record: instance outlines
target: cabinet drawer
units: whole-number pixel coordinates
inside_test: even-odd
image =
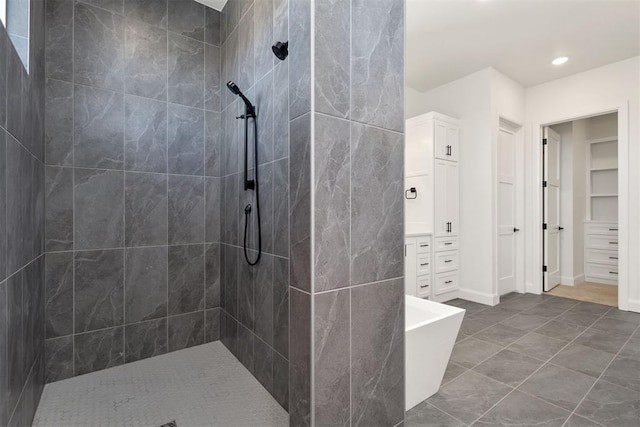
[[[617,236],[618,232],[618,224],[614,223],[590,223],[585,225],[585,234],[597,234],[604,235]]]
[[[439,274],[435,276],[435,294],[438,295],[458,289],[459,285],[458,281],[459,281],[457,272],[453,272],[451,273]]]
[[[592,263],[603,264],[617,266],[618,264],[618,251],[612,251],[593,249],[586,249],[586,263]]]
[[[430,274],[431,270],[431,256],[428,252],[428,254],[421,254],[417,255],[417,274],[419,275],[426,274]]]
[[[457,270],[459,265],[458,255],[458,251],[451,251],[445,252],[437,253],[435,257],[435,269],[436,273],[440,273],[450,271]]]
[[[609,266],[600,264],[596,264],[586,263],[585,275],[588,279],[588,277],[592,277],[609,280],[616,281],[618,280],[618,266]]]
[[[435,238],[435,251],[441,251],[458,250],[458,237],[447,237],[445,238]]]
[[[423,297],[431,295],[430,294],[431,275],[424,275],[422,276],[418,276],[417,279],[417,292],[418,296]]]
[[[420,254],[427,253],[431,251],[431,239],[417,239],[417,243],[416,245],[417,249],[417,253]]]
[[[605,249],[618,250],[618,239],[617,235],[613,236],[600,235],[590,234],[586,234],[585,248],[601,249]]]

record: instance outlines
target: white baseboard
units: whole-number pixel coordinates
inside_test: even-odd
[[[640,300],[627,300],[625,308],[624,306],[624,310],[629,311],[640,313]]]
[[[493,306],[497,305],[499,302],[499,296],[467,289],[462,289],[462,287],[459,291],[459,298],[470,301],[475,302],[482,304]]]
[[[568,286],[576,286],[576,285],[584,282],[585,278],[584,274],[579,274],[581,275],[573,276],[574,277],[566,276],[561,276],[560,279],[561,284]]]
[[[539,287],[533,284],[534,283],[527,282],[526,284],[526,288],[525,293],[528,293],[540,295],[541,293]]]

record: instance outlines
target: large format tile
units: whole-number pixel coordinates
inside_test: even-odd
[[[213,309],[205,310],[205,342],[207,343],[219,340],[220,338],[220,331],[222,310],[218,308]]]
[[[168,112],[168,172],[174,174],[203,175],[204,173],[205,114],[203,110],[176,105],[169,105]]]
[[[169,14],[168,27],[169,31],[175,32],[194,39],[204,41],[205,6],[193,1],[169,1],[168,16]]]
[[[289,257],[289,163],[287,158],[274,162],[273,169],[273,254],[281,256]]]
[[[474,368],[473,370],[498,381],[514,387],[518,385],[539,368],[543,363],[542,361],[505,349]]]
[[[563,341],[534,333],[529,333],[509,347],[509,349],[544,361],[548,360],[560,351],[567,343],[567,341]]]
[[[222,141],[222,132],[221,113],[208,111],[205,114],[205,175],[219,177],[222,175],[222,149],[221,145]]]
[[[167,14],[168,16],[167,0],[126,0],[124,6],[125,17],[129,23],[136,21],[141,22],[165,29],[167,28]]]
[[[47,165],[73,166],[73,84],[57,80],[47,79],[45,87],[45,161]]]
[[[514,315],[507,320],[504,323],[511,327],[523,330],[528,332],[538,328],[548,322],[550,318],[543,316],[528,314],[525,312]]]
[[[206,7],[205,10],[205,42],[212,45],[219,46],[221,43],[221,35],[222,13],[212,8]]]
[[[48,78],[53,78],[63,80],[69,82],[73,81],[73,16],[74,0],[51,0],[45,2],[46,14],[45,43],[45,73]]]
[[[216,111],[220,111],[221,105],[220,107],[221,63],[221,53],[219,47],[213,46],[206,44],[205,49],[204,78],[205,95],[204,104],[205,110]]]
[[[519,329],[513,328],[502,324],[498,324],[481,331],[473,336],[474,338],[503,346],[507,346],[520,338],[526,334],[526,332]]]
[[[468,369],[449,361],[442,380],[442,385],[443,385],[459,376],[463,373]]]
[[[220,244],[216,243],[205,245],[205,308],[209,309],[219,307],[221,306],[221,280],[222,260]]]
[[[124,33],[123,16],[81,3],[76,2],[74,13],[74,59],[73,63],[74,75],[74,82],[79,84],[103,88],[122,92],[123,88],[124,40]]]
[[[559,427],[562,426],[571,413],[520,392],[514,391],[473,425],[482,426],[555,426]]]
[[[168,303],[169,315],[174,315],[199,311],[204,309],[204,245],[199,244],[197,245],[191,245],[173,246],[169,247],[168,262],[169,273],[168,290]]]
[[[473,337],[460,342],[455,345],[451,357],[451,361],[467,368],[472,368],[497,353],[502,349],[502,346],[478,340]]]
[[[254,331],[257,336],[266,343],[273,347],[274,321],[274,299],[273,270],[274,256],[263,254],[261,259],[256,267],[254,295],[255,307],[255,320]]]
[[[585,328],[590,326],[599,319],[599,315],[586,312],[572,311],[568,311],[560,316],[557,320],[559,322],[565,323],[569,325],[575,325],[585,327]]]
[[[7,394],[8,408],[14,408],[17,403],[25,381],[25,348],[24,337],[22,333],[24,323],[23,308],[23,269],[21,271],[8,278],[6,282],[6,326],[7,334],[6,343],[8,380],[6,384],[8,385]]]
[[[125,161],[124,166],[126,170],[136,171],[165,173],[167,169],[167,105],[161,102],[129,95],[125,95],[125,144],[124,153]]]
[[[582,333],[586,329],[585,327],[568,323],[561,320],[553,320],[535,330],[536,333],[558,339],[565,340],[572,340]]]
[[[351,397],[351,417],[353,425],[367,426],[373,424],[393,425],[402,420],[404,413],[404,401],[403,397],[404,380],[404,282],[401,278],[351,289]]]
[[[75,329],[76,333],[101,329],[121,325],[123,321],[123,314],[124,292],[123,288],[124,274],[124,267],[123,250],[119,249],[109,250],[79,251],[75,253],[74,268],[75,286],[74,293],[74,307]]]
[[[48,383],[69,378],[74,375],[73,362],[73,341],[74,337],[71,335],[68,336],[45,340],[45,353],[46,357],[45,366],[45,372],[46,382]]]
[[[168,54],[168,98],[169,102],[193,107],[204,108],[204,64],[205,54],[204,43],[177,34],[169,33]],[[187,3],[185,2],[169,2],[172,3]]]
[[[274,349],[284,356],[288,358],[289,350],[289,264],[288,260],[274,256],[273,265],[273,343]]]
[[[74,238],[76,250],[87,249],[123,247],[124,239],[124,223],[123,219],[124,205],[124,173],[116,171],[81,169],[75,168],[74,172],[75,176],[74,199]]]
[[[254,2],[254,36],[255,58],[255,79],[258,81],[272,70],[275,61],[277,60],[271,51],[271,45],[277,40],[273,38],[274,16],[274,7],[273,0],[265,0]]]
[[[45,219],[45,247],[47,251],[54,251],[69,250],[73,249],[73,230],[74,224],[73,220],[74,216],[73,209],[73,169],[53,166],[47,166],[45,169],[45,202],[46,206]]]
[[[167,32],[161,29],[138,22],[126,22],[125,27],[125,70],[124,75],[126,93],[165,101],[167,97],[168,54],[167,47]]]
[[[404,426],[409,427],[420,427],[424,426],[437,427],[463,427],[465,424],[436,408],[427,402],[423,402],[407,412],[404,422]]]
[[[184,176],[169,175],[168,194],[168,232],[169,244],[203,243],[205,230],[205,212],[204,181],[204,177]]]
[[[253,373],[255,377],[269,393],[273,393],[273,361],[274,353],[272,348],[261,340],[256,337],[254,340],[254,371]]]
[[[125,345],[124,352],[125,362],[127,363],[163,354],[167,352],[167,319],[164,318],[155,320],[128,325],[126,325],[124,330],[125,338]]]
[[[470,424],[488,410],[507,394],[512,391],[512,388],[471,371],[470,370],[444,386],[434,395],[427,400],[437,408],[459,419],[468,424]]]
[[[260,165],[269,162],[275,159],[274,154],[274,90],[276,89],[274,86],[273,73],[270,72],[256,83],[255,90],[255,102],[258,118],[258,161]]]
[[[351,277],[352,284],[360,284],[402,276],[403,272],[404,247],[402,214],[403,210],[402,194],[403,182],[402,166],[403,162],[402,147],[404,142],[402,135],[363,125],[352,123],[351,128]]]
[[[625,334],[629,335],[633,333],[639,325],[636,321],[631,321],[609,317],[604,317],[593,324],[592,328],[595,329],[607,332],[615,332],[621,334]]]
[[[591,328],[586,331],[574,341],[577,343],[593,348],[615,354],[619,351],[626,342],[629,337],[630,333],[621,333],[610,331],[606,332]]]
[[[123,364],[125,360],[123,356],[124,352],[123,327],[114,328],[74,335],[74,370],[75,375],[80,375],[107,368]]]
[[[628,357],[617,356],[603,374],[601,378],[606,381],[640,392],[640,359],[636,359]]]
[[[50,253],[46,254],[45,268],[45,332],[46,338],[52,338],[73,334],[73,252],[65,252],[63,253]]]
[[[280,159],[289,156],[289,86],[286,84],[289,80],[289,71],[287,62],[283,62],[276,65],[273,72],[274,78],[274,97],[273,101],[274,107],[274,111],[273,115],[274,119],[274,159]],[[281,3],[286,3],[287,0],[275,0]]]
[[[204,344],[204,312],[201,311],[182,315],[174,316],[168,318],[168,351],[174,351],[198,345]]]
[[[525,392],[568,410],[573,411],[590,389],[595,382],[595,378],[570,370],[550,364],[543,367],[533,375],[523,384],[518,387],[518,390]]]
[[[127,172],[125,176],[125,243],[127,247],[138,246],[162,245],[167,244],[167,235],[168,231],[167,218],[168,207],[167,194],[167,176],[162,174]]]
[[[166,247],[149,247],[147,248],[130,248],[125,250],[125,323],[128,324],[167,316],[167,274],[168,256]]]
[[[613,358],[612,354],[589,347],[574,343],[572,343],[555,356],[550,362],[556,365],[561,366],[598,378]]]
[[[588,419],[575,414],[573,414],[567,421],[564,425],[564,427],[601,427],[601,424],[595,422]]]
[[[7,294],[6,281],[2,281],[0,284],[0,422],[6,423],[8,419],[10,410],[9,405],[8,374],[9,376],[8,365],[8,319]]]
[[[640,393],[611,384],[605,381],[599,380],[576,410],[576,413],[606,426],[627,427],[636,427],[640,418]]]
[[[292,287],[290,297],[291,318],[297,320],[291,323],[290,334],[290,347],[289,358],[290,362],[289,379],[290,396],[296,396],[290,400],[289,410],[290,416],[290,423],[294,425],[310,425],[311,415],[311,330],[311,303],[309,295]]]
[[[296,40],[296,43],[292,43],[289,47],[289,56],[288,58],[290,75],[289,78],[289,115],[292,120],[312,110],[311,109],[311,26],[311,2],[295,0],[289,1],[289,40]]]

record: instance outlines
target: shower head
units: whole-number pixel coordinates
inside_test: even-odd
[[[229,90],[234,94],[239,96],[244,102],[246,107],[247,114],[250,116],[255,116],[255,111],[254,107],[241,91],[235,82],[231,81],[229,81],[226,85]]]
[[[288,42],[282,42],[278,41],[272,46],[272,50],[274,54],[277,58],[281,60],[285,60],[288,55]]]

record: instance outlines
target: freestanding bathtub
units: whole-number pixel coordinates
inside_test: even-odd
[[[410,409],[423,401],[437,392],[440,386],[458,333],[466,310],[455,307],[422,299],[409,295],[405,295],[405,398],[406,411]]]

